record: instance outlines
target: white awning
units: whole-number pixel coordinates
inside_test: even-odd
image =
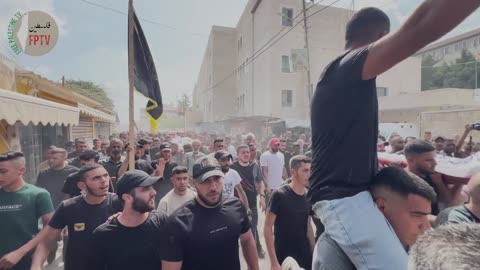
[[[13,125],[17,121],[19,121],[26,126],[30,121],[35,125],[41,123],[44,125],[50,124],[55,126],[55,124],[68,126],[69,125],[77,125],[79,121],[79,110],[80,109],[31,96],[11,91],[0,89],[0,119],[5,119],[9,124]]]
[[[115,123],[116,119],[116,117],[107,113],[91,108],[85,105],[79,103],[78,106],[78,107],[80,110],[80,112],[87,115],[104,121],[112,123]]]

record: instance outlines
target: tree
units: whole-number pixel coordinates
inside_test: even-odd
[[[71,89],[75,92],[79,94],[94,100],[103,105],[107,109],[113,111],[114,107],[113,101],[107,94],[103,87],[94,83],[89,81],[79,80],[65,80],[65,86]]]
[[[478,64],[473,54],[464,48],[461,53],[460,58],[456,59],[454,63],[450,64],[444,63],[443,65],[435,67],[438,62],[433,59],[430,55],[426,55],[422,60],[422,90],[428,90],[442,88],[452,88],[475,89],[475,77],[479,75],[475,70],[475,65]]]
[[[180,115],[185,115],[186,111],[190,108],[191,103],[190,102],[190,98],[187,94],[183,94],[177,101],[177,110]]]

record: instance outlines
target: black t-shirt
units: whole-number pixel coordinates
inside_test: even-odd
[[[73,166],[77,168],[81,168],[81,163],[79,157],[74,158],[69,160],[69,165]]]
[[[260,183],[262,180],[261,172],[258,176],[258,172],[254,171],[258,168],[254,167],[259,165],[255,162],[251,162],[248,166],[242,166],[237,160],[230,166],[233,170],[237,171],[241,178],[241,184],[246,194],[249,204],[250,208],[256,207],[257,203],[256,199],[257,195],[256,184]]]
[[[437,195],[438,197],[439,192],[438,188],[433,182],[430,175],[425,176],[427,177],[420,177],[424,180],[432,187]],[[440,211],[439,210],[438,200],[436,201],[431,203],[432,215],[438,215]]]
[[[109,193],[106,198],[101,204],[95,205],[91,205],[86,202],[82,195],[63,201],[55,212],[48,225],[56,229],[62,229],[67,225],[69,238],[65,258],[65,270],[83,270],[88,269],[86,265],[88,253],[91,243],[93,231],[100,225],[107,221],[108,217],[118,212],[122,211],[122,206],[120,201],[115,194]]]
[[[117,162],[113,162],[110,158],[108,160],[101,163],[107,171],[110,177],[118,177],[118,172],[120,167],[122,163],[122,161]]]
[[[150,175],[155,171],[154,169],[148,161],[141,159],[135,161],[135,169],[137,170],[141,170],[145,172]]]
[[[378,104],[376,92],[376,79],[366,81],[362,80],[363,66],[369,52],[370,47],[365,47],[360,49],[346,53],[335,60],[326,67],[317,85],[311,106],[312,148],[312,171],[310,181],[311,185],[309,190],[308,197],[312,205],[321,200],[332,200],[352,196],[367,189],[369,184],[376,173],[378,165],[376,148],[378,128]]]
[[[167,162],[165,165],[164,173],[163,175],[163,179],[155,183],[153,187],[156,191],[156,196],[155,201],[157,206],[160,201],[167,193],[173,189],[173,185],[171,181],[172,174],[173,170],[177,165],[176,163],[171,162]],[[152,166],[155,170],[156,169],[158,165],[158,160],[152,162]]]
[[[434,223],[433,227],[436,228],[439,226],[447,224],[458,224],[463,223],[480,224],[480,218],[473,213],[464,205],[459,206],[451,207],[444,210],[439,213]]]
[[[160,212],[154,211],[149,214],[148,219],[142,224],[136,227],[127,227],[121,224],[116,218],[100,226],[94,231],[93,236],[92,244],[88,258],[88,270],[103,270],[108,269],[123,270],[121,269],[130,270],[136,269],[147,270],[161,270],[161,262],[163,251],[163,246],[167,240],[166,227],[167,214]]]
[[[284,154],[285,166],[288,177],[291,177],[290,170],[290,159],[292,158],[292,154],[289,152],[285,152]]]
[[[37,180],[36,185],[47,190],[50,194],[54,208],[58,207],[63,200],[65,195],[62,191],[65,181],[69,174],[77,172],[78,168],[68,165],[62,169],[58,170],[54,170],[50,168],[39,173]]]
[[[307,200],[306,195],[297,195],[289,185],[284,185],[273,191],[271,198],[269,202],[268,211],[276,215],[274,227],[274,240],[276,254],[279,262],[283,262],[284,259],[289,256],[295,259],[303,269],[310,269],[312,262],[312,254],[307,235],[308,217],[313,214],[310,205]]]
[[[200,205],[195,199],[186,203],[169,216],[167,224],[167,230],[169,238],[167,243],[168,247],[165,251],[164,261],[176,262],[183,261],[182,270],[240,270],[239,251],[238,242],[241,235],[249,231],[250,225],[246,210],[240,200],[234,197],[230,197],[225,199],[217,208],[206,208]]]

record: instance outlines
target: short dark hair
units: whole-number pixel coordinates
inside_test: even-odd
[[[224,140],[222,139],[215,139],[213,143],[215,144],[219,142],[224,142]]]
[[[436,202],[437,196],[434,190],[426,181],[415,175],[409,173],[403,169],[398,167],[388,167],[383,169],[374,177],[370,187],[373,194],[375,190],[380,187],[385,187],[389,188],[393,191],[405,197],[410,194],[414,194],[422,197],[432,202]]]
[[[21,152],[10,151],[5,153],[0,154],[0,162],[3,162],[15,160],[19,159],[24,158],[24,154]]]
[[[188,173],[188,169],[186,167],[182,166],[178,166],[174,167],[172,171],[172,175],[180,174],[184,173]]]
[[[77,176],[79,181],[85,181],[85,174],[92,170],[102,167],[103,167],[102,165],[98,164],[89,164],[81,168],[80,169],[78,172],[78,176]]]
[[[428,142],[423,140],[416,139],[407,143],[404,148],[404,153],[406,157],[408,157],[421,154],[430,152],[435,151],[435,149],[432,144]]]
[[[295,155],[297,156],[293,156],[290,160],[290,168],[295,170],[295,171],[299,169],[302,163],[311,163],[311,159],[308,157],[304,155]]]
[[[288,141],[284,139],[280,139],[280,142],[286,142]]]
[[[82,139],[76,139],[75,142],[75,144],[86,144],[87,143],[86,140]]]
[[[237,153],[242,149],[247,148],[245,149],[249,149],[249,146],[245,144],[242,144],[238,146],[236,150],[237,152]]]
[[[94,162],[98,162],[100,157],[98,153],[99,152],[97,152],[93,150],[86,150],[86,151],[80,154],[79,156],[79,160],[88,161],[92,159],[93,159],[96,161]]]
[[[368,7],[360,10],[355,13],[347,25],[345,38],[346,40],[346,48],[350,47],[354,42],[368,43],[372,42],[378,32],[383,30],[388,32],[390,28],[390,21],[387,15],[381,10],[377,8],[372,7]]]
[[[99,138],[95,138],[94,140],[93,138],[93,142],[97,141],[101,141],[100,140]]]

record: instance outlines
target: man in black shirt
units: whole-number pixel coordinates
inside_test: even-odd
[[[195,199],[178,208],[168,219],[167,225],[168,239],[164,257],[162,261],[162,269],[167,270],[240,270],[240,266],[238,244],[240,238],[243,253],[249,269],[254,270],[259,270],[257,254],[255,246],[255,240],[250,230],[250,223],[245,209],[239,199],[232,197],[224,199],[222,195],[223,187],[223,174],[218,163],[214,158],[206,156],[199,159],[193,166],[194,185],[197,191]]]
[[[468,193],[470,198],[468,203],[448,208],[439,213],[437,217],[433,226],[435,228],[439,226],[451,223],[455,224],[464,223],[469,223],[480,224],[480,174],[475,174],[469,181],[467,187]]]
[[[375,207],[367,188],[377,171],[376,145],[378,132],[378,104],[376,90],[376,77],[386,71],[451,30],[480,5],[479,1],[462,1],[440,0],[432,1],[426,0],[396,33],[387,35],[390,29],[390,22],[387,15],[379,9],[373,8],[362,9],[355,14],[347,25],[346,34],[346,52],[329,64],[325,69],[316,88],[311,107],[312,149],[312,174],[308,197],[316,213],[321,219],[330,235],[341,247],[359,269],[406,269],[408,257],[406,252],[402,250],[394,234],[386,224],[382,216]]]
[[[435,168],[437,164],[435,159],[437,154],[435,148],[428,142],[421,140],[413,140],[406,145],[404,151],[408,166],[407,170],[412,173],[425,180],[429,185],[433,187],[438,196],[438,201],[432,203],[432,215],[430,218],[433,224],[435,216],[439,214],[440,206],[447,207],[461,204],[461,190],[463,185],[461,184],[454,185],[450,187],[443,181],[441,174],[435,172]]]
[[[119,139],[115,138],[111,140],[110,141],[110,150],[111,154],[107,160],[103,162],[102,163],[102,164],[109,174],[114,185],[115,187],[116,180],[118,176],[118,171],[121,165],[123,160],[121,155],[123,151],[124,147],[123,143],[124,142]]]
[[[142,145],[141,145],[137,143],[135,146],[135,153],[134,151],[135,159],[135,169],[137,170],[141,170],[152,176],[157,176],[162,175],[157,173],[157,171],[153,168],[149,162],[140,158],[144,155],[145,151],[145,150]],[[122,163],[118,171],[118,175],[116,176],[121,177],[128,169],[129,171],[129,157],[133,151],[132,147],[131,147],[127,145],[126,148],[126,157]]]
[[[73,197],[81,195],[81,190],[78,185],[78,179],[74,177],[67,177],[63,186],[62,191],[63,193],[67,194],[69,198],[73,198]],[[87,165],[98,164],[100,156],[99,156],[98,152],[91,150],[87,150],[80,154],[78,158],[79,161],[80,159],[80,168],[87,166]],[[108,192],[114,192],[113,185],[110,180],[109,188]]]
[[[109,181],[109,177],[107,172],[101,165],[95,164],[82,167],[78,173],[78,185],[82,190],[86,194],[63,201],[55,212],[46,229],[46,234],[44,239],[38,246],[35,252],[32,265],[32,270],[41,269],[45,261],[50,249],[60,237],[64,227],[67,226],[69,238],[65,258],[65,270],[83,270],[88,269],[86,266],[89,248],[91,247],[92,233],[98,226],[106,221],[108,217],[122,210],[121,204],[115,194],[108,193]]]
[[[265,220],[264,229],[264,234],[272,270],[280,270],[283,262],[287,257],[291,257],[296,260],[299,266],[307,270],[311,270],[312,260],[312,255],[315,241],[311,224],[312,211],[306,197],[306,191],[310,175],[311,163],[310,158],[302,155],[298,155],[291,158],[290,165],[290,169],[292,177],[290,183],[279,188],[273,191]],[[273,227],[275,228],[273,235]]]
[[[75,147],[76,151],[68,154],[69,163],[73,166],[79,168],[81,167],[79,158],[80,154],[88,150],[88,144],[85,140],[81,139],[77,139],[76,141],[75,139]]]
[[[128,270],[136,269],[147,270],[154,270],[161,269],[162,246],[167,240],[166,230],[165,226],[167,217],[165,213],[153,211],[155,208],[155,192],[153,185],[162,177],[152,177],[140,170],[128,171],[119,179],[117,189],[117,194],[124,204],[123,212],[118,216],[100,226],[94,231],[93,236],[92,244],[88,258],[88,267],[85,269],[94,270],[114,269],[119,270],[123,269]]]
[[[173,170],[177,165],[176,163],[172,162],[172,151],[169,143],[165,143],[160,145],[160,158],[152,162],[152,166],[155,170],[161,160],[165,165],[163,173],[163,179],[155,184],[154,187],[156,194],[155,202],[157,206],[160,201],[167,193],[173,189],[173,185],[171,181],[172,174]]]
[[[256,161],[250,161],[250,151],[248,145],[240,145],[237,149],[237,160],[231,166],[231,168],[238,172],[241,178],[241,184],[246,195],[250,209],[252,212],[252,232],[256,241],[256,245],[259,258],[264,258],[265,254],[261,245],[258,235],[258,218],[257,197],[260,193],[260,206],[263,212],[265,208],[265,187],[263,181],[263,177],[260,167]]]
[[[38,174],[36,185],[45,189],[50,193],[53,205],[55,208],[65,199],[65,195],[62,191],[63,186],[65,181],[70,174],[78,171],[78,168],[66,164],[67,157],[67,153],[65,149],[60,148],[56,148],[51,150],[48,160],[49,169],[43,171]]]

